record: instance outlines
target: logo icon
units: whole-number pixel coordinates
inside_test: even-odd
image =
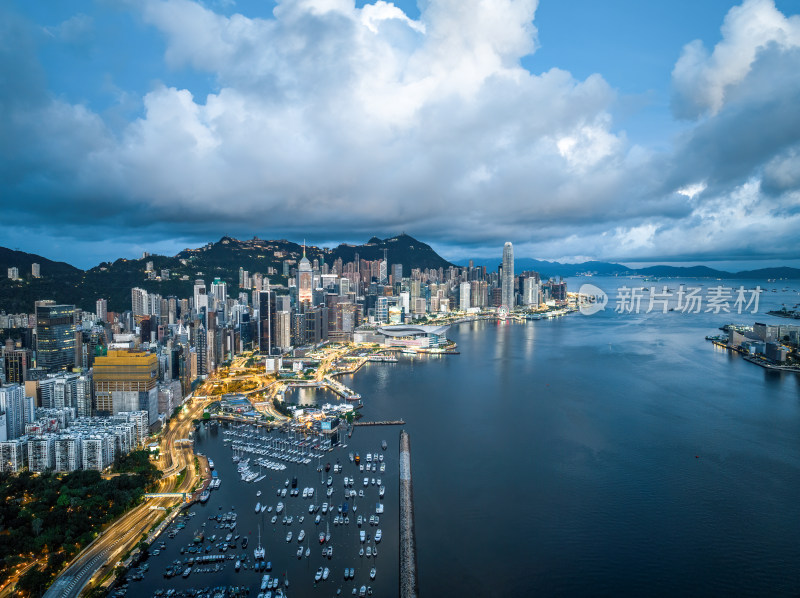
[[[608,302],[608,296],[603,290],[596,286],[591,284],[584,284],[580,287],[579,292],[581,299],[579,310],[583,315],[591,315],[604,310]],[[585,296],[588,296],[588,302],[583,302]]]

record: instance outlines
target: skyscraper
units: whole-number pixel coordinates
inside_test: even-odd
[[[502,307],[505,307],[509,311],[513,309],[515,303],[514,282],[514,264],[513,247],[511,242],[506,242],[503,249],[501,286],[502,292]]]
[[[53,304],[41,305],[36,305],[37,339],[37,366],[45,368],[49,371],[56,371],[60,369],[73,366],[75,361],[75,337],[76,329],[74,305],[57,305]]]
[[[298,303],[306,303],[310,304],[312,301],[312,268],[310,263],[306,256],[305,247],[304,245],[303,252],[303,256],[298,267],[298,278],[297,282],[298,292]]]

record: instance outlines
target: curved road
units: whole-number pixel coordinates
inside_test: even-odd
[[[103,531],[99,537],[82,552],[56,580],[45,594],[45,598],[77,598],[86,585],[96,576],[103,577],[112,569],[124,554],[133,549],[157,522],[164,511],[149,508],[155,506],[166,508],[177,504],[173,498],[159,498],[149,500],[131,510]],[[190,493],[198,481],[201,472],[195,471],[194,456],[190,445],[174,444],[177,439],[187,438],[192,428],[192,420],[201,416],[206,401],[197,401],[189,404],[187,410],[171,421],[160,442],[161,453],[164,457],[161,466],[166,476],[158,482],[158,490]],[[185,469],[187,473],[180,485],[174,489],[176,478],[172,476]],[[202,470],[208,469],[201,465]]]

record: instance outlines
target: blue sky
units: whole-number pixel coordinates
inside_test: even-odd
[[[430,243],[449,259],[494,256],[505,240],[514,241],[518,255],[543,259],[742,264],[796,263],[800,199],[800,8],[796,2],[763,0],[644,2],[625,1],[443,0],[392,3],[339,0],[296,0],[277,3],[252,0],[78,0],[67,3],[35,3],[11,0],[0,11],[0,151],[0,191],[6,216],[0,220],[1,244],[85,266],[143,251],[171,253],[223,236],[307,239],[326,245],[406,232]]]

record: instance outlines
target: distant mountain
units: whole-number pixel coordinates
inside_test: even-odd
[[[730,272],[702,266],[683,267],[659,265],[636,269],[622,264],[594,261],[571,264],[523,258],[517,258],[515,262],[515,272],[519,273],[528,270],[538,271],[544,277],[569,277],[589,273],[597,275],[620,276],[646,276],[664,278],[698,278],[733,279],[800,279],[800,269],[788,267],[778,267],[736,272]],[[475,265],[485,265],[488,270],[496,270],[502,261],[498,258],[497,260],[485,259],[473,261]]]
[[[345,263],[353,261],[356,253],[363,259],[372,261],[384,258],[384,248],[390,266],[398,263],[402,264],[404,276],[410,276],[412,268],[430,269],[447,268],[454,265],[440,256],[428,245],[406,234],[402,234],[397,236],[382,240],[376,237],[371,238],[365,245],[352,245],[342,244],[335,248],[325,257],[326,261],[331,262],[339,258]]]

